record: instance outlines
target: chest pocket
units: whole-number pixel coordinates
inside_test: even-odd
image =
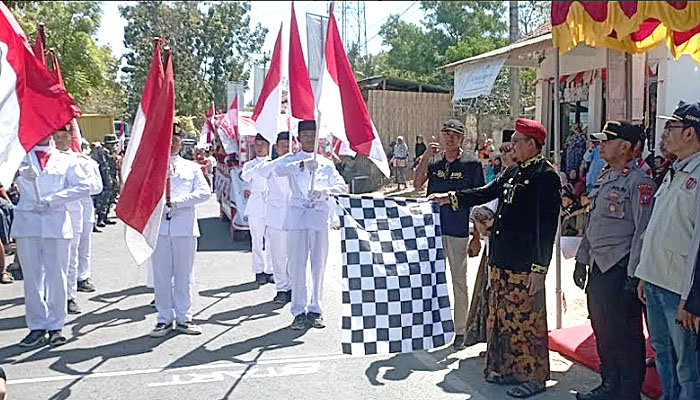
[[[64,187],[64,182],[66,178],[65,172],[55,166],[48,166],[40,173],[40,180],[44,185],[48,185],[47,189],[53,192],[60,190]]]
[[[599,196],[597,202],[597,206],[605,208],[603,213],[607,218],[623,219],[625,216],[625,206],[627,202],[628,194],[622,194],[618,192],[613,191],[603,196]]]

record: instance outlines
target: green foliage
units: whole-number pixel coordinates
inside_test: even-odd
[[[32,43],[36,37],[38,24],[45,23],[46,47],[56,49],[67,90],[73,97],[84,113],[105,113],[120,117],[124,114],[125,106],[123,90],[116,81],[118,66],[109,46],[97,46],[95,38],[101,22],[101,3],[91,1],[23,2],[19,1],[10,1],[6,3],[10,8]]]
[[[259,24],[253,28],[250,27],[250,2],[218,2],[214,3],[145,1],[134,5],[120,6],[120,12],[127,22],[124,35],[124,41],[127,51],[124,56],[126,61],[124,85],[127,89],[129,110],[136,110],[153,53],[153,37],[163,37],[172,50],[175,79],[176,113],[184,115],[198,115],[205,111],[213,98],[219,109],[226,109],[226,83],[233,80],[247,84],[250,71],[246,66],[249,62],[251,53],[260,53],[267,31]]]

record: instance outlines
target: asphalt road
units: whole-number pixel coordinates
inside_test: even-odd
[[[93,278],[98,290],[94,293],[78,293],[83,314],[69,317],[64,331],[70,340],[60,348],[21,349],[16,345],[26,333],[22,281],[0,287],[0,363],[8,373],[10,399],[332,399],[505,399],[504,389],[483,382],[483,359],[479,355],[486,345],[478,345],[456,353],[448,347],[425,352],[391,356],[352,357],[341,354],[340,343],[340,295],[341,289],[339,232],[332,232],[329,263],[326,273],[325,301],[327,329],[292,332],[288,327],[292,320],[288,305],[280,307],[271,302],[275,292],[273,285],[257,286],[250,271],[251,257],[249,243],[231,241],[227,224],[219,219],[218,204],[212,199],[198,208],[202,234],[196,258],[196,278],[195,321],[205,330],[202,336],[170,335],[161,339],[152,339],[147,335],[155,323],[155,309],[148,305],[154,295],[145,287],[146,271],[134,264],[124,244],[122,224],[107,227],[103,233],[94,234]],[[598,375],[552,352],[552,377],[549,390],[535,399],[568,399],[574,389],[596,386]],[[474,258],[470,268],[472,282],[477,262]]]

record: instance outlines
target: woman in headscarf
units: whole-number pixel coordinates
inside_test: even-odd
[[[394,148],[394,155],[392,160],[392,164],[394,168],[395,176],[395,183],[397,183],[397,190],[401,190],[401,186],[406,187],[405,171],[407,167],[407,163],[409,154],[409,150],[407,145],[404,140],[403,136],[398,136],[396,144]]]

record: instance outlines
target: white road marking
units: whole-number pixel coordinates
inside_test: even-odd
[[[259,366],[280,364],[311,363],[321,361],[327,361],[357,358],[358,357],[342,354],[331,355],[267,360],[263,360],[255,362],[221,362],[209,364],[175,368],[156,368],[107,372],[103,372],[69,375],[71,374],[63,374],[55,376],[8,380],[7,385],[15,385],[74,380],[79,379],[90,379],[118,377],[155,374],[166,372],[182,372],[237,367],[242,367]]]
[[[248,369],[233,371],[222,370],[205,373],[188,373],[183,375],[177,374],[171,375],[171,381],[151,383],[147,387],[156,387],[186,385],[200,383],[217,382],[222,381],[227,377],[239,379],[266,378],[313,374],[320,370],[320,363],[292,363],[276,367],[255,367]]]

